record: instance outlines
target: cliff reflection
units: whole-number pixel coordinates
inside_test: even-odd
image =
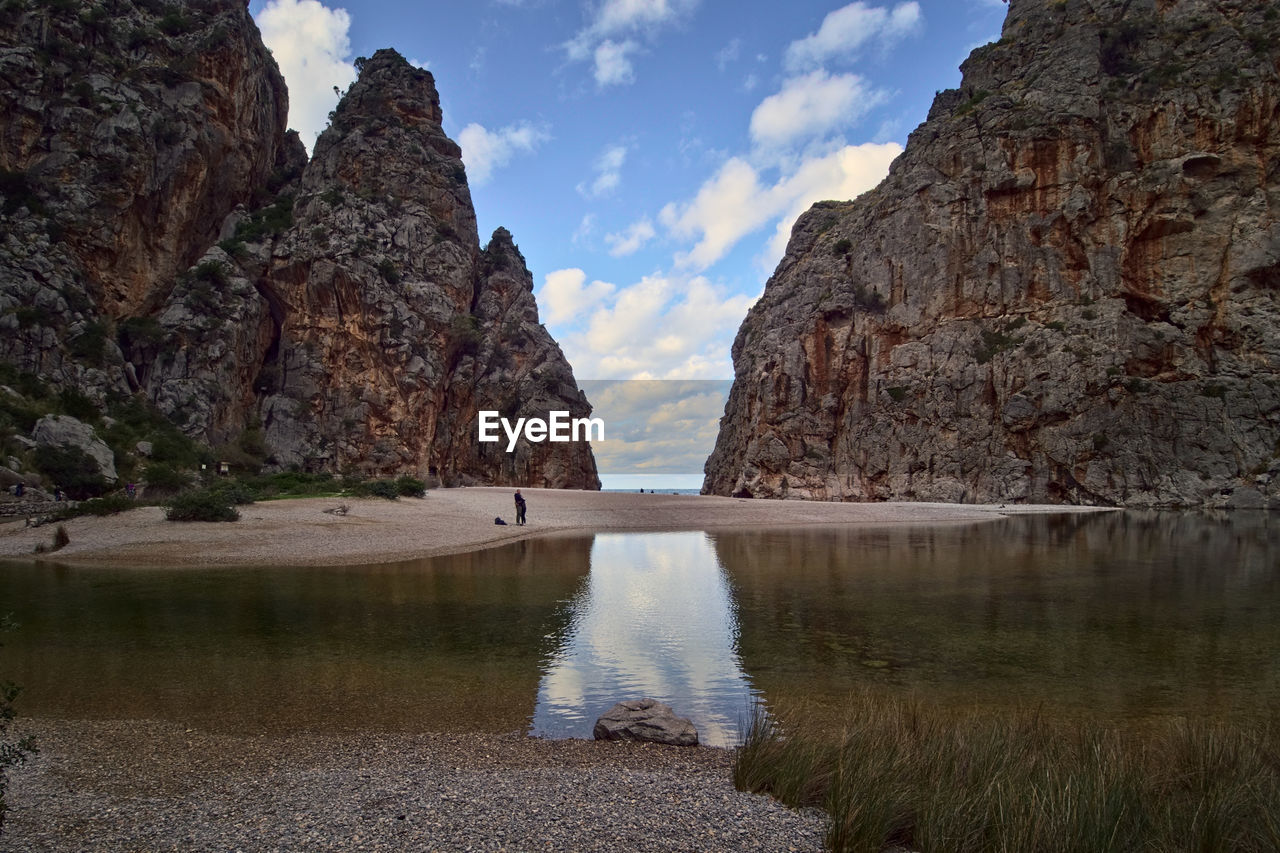
[[[1199,715],[1264,714],[1280,700],[1280,527],[1268,514],[1123,513],[1084,516],[1014,517],[991,523],[950,527],[836,528],[716,533],[712,540],[737,592],[743,665],[767,700],[809,699],[837,705],[852,687],[873,684],[918,692],[948,702],[1044,704],[1069,712],[1138,717],[1170,713]]]
[[[0,568],[0,599],[21,625],[0,650],[4,676],[24,685],[23,714],[72,718],[151,718],[237,731],[362,729],[516,731],[530,718],[547,632],[558,633],[559,602],[570,596],[589,567],[590,537],[535,539],[473,553],[389,565],[337,568],[234,570],[87,570],[13,565]]]
[[[594,721],[617,701],[650,697],[663,701],[694,722],[704,745],[737,744],[739,728],[754,703],[753,692],[741,668],[736,650],[737,620],[731,593],[705,533],[597,534],[591,552],[591,570],[565,609],[567,630],[546,661],[531,731],[537,736],[590,738]]]

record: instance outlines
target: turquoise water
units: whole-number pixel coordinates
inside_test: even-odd
[[[48,564],[0,564],[0,612],[11,613],[21,627],[0,639],[0,677],[21,683],[20,714],[75,718],[149,718],[235,731],[376,730],[522,731],[549,737],[588,737],[595,718],[617,700],[653,695],[695,720],[706,743],[733,744],[752,705],[800,701],[836,709],[851,690],[875,688],[962,705],[1030,704],[1065,714],[1136,720],[1171,714],[1218,717],[1265,716],[1280,704],[1280,523],[1267,514],[1112,513],[1086,516],[1021,517],[963,526],[830,527],[545,537],[469,554],[381,566],[191,570],[71,568]]]

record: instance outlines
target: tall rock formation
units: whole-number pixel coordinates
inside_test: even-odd
[[[189,435],[218,446],[251,431],[264,437],[274,465],[313,471],[439,476],[443,481],[600,488],[589,444],[520,443],[514,452],[477,441],[477,411],[544,417],[553,409],[584,418],[591,410],[559,348],[538,321],[530,274],[510,235],[500,228],[482,251],[460,150],[443,132],[433,77],[387,49],[368,59],[308,159],[295,133],[286,133],[287,94],[243,2],[216,0],[172,6],[148,0],[106,0],[89,4],[5,4],[0,55],[0,101],[14,118],[0,127],[6,243],[0,251],[0,358],[63,387],[77,388],[98,402],[130,392],[142,392]],[[82,56],[73,47],[82,43],[97,46]]]
[[[1233,0],[1012,0],[1000,41],[976,50],[964,64],[961,89],[943,91],[882,184],[854,201],[819,203],[797,221],[785,256],[734,340],[735,380],[702,490],[717,494],[845,500],[1045,501],[1137,505],[1280,505],[1280,14],[1273,4]]]
[[[241,1],[215,0],[172,6],[159,3],[106,0],[97,4],[12,2],[0,5],[0,212],[0,360],[102,399],[106,391],[128,392],[126,365],[110,333],[115,324],[155,309],[172,288],[178,273],[188,268],[217,237],[222,220],[234,207],[274,190],[286,160],[301,143],[286,135],[287,97],[281,76]]]

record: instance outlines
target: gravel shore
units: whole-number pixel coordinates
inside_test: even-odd
[[[22,720],[20,730],[37,736],[41,754],[11,774],[10,812],[0,851],[571,851],[818,851],[826,828],[821,812],[789,810],[769,798],[735,791],[730,781],[732,751],[576,740],[546,741],[514,735],[441,734],[419,735],[369,733],[246,737],[187,730],[168,723]]]

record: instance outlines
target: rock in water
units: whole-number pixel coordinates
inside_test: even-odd
[[[689,719],[676,716],[669,706],[650,698],[619,702],[596,721],[592,734],[596,740],[624,740],[641,741],[680,746],[698,746],[698,732]]]
[[[702,491],[722,495],[848,500],[1032,501],[1131,505],[1202,505],[1262,483],[1263,501],[1280,505],[1280,169],[1280,21],[1272,4],[1211,0],[1201,2],[1011,0],[1001,41],[976,49],[964,63],[961,89],[942,92],[881,185],[851,202],[820,202],[796,222],[787,251],[734,342],[735,380]]]

